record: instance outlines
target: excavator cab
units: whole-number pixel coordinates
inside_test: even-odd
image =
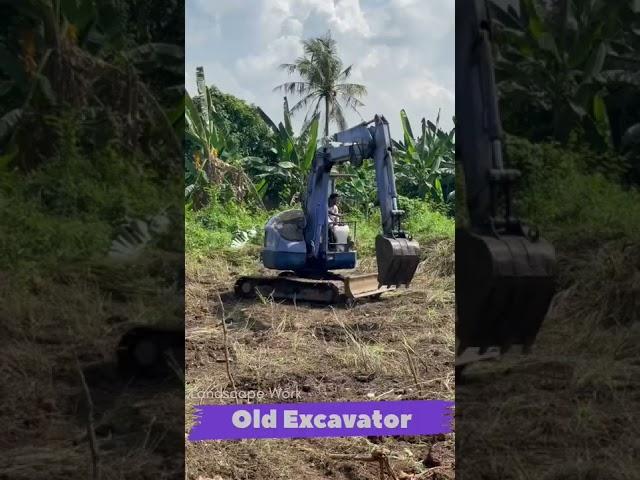
[[[502,131],[498,105],[491,44],[491,23],[485,0],[456,0],[456,160],[464,182],[464,195],[461,207],[467,211],[468,217],[465,222],[459,222],[456,229],[456,253],[457,367],[464,366],[463,353],[473,347],[481,355],[494,346],[504,353],[513,345],[521,345],[526,352],[534,341],[551,302],[555,287],[555,252],[553,246],[543,239],[535,228],[527,227],[514,212],[513,193],[520,174],[518,170],[505,168],[503,161]]]

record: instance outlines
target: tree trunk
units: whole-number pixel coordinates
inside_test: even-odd
[[[325,138],[329,136],[329,97],[325,95]]]

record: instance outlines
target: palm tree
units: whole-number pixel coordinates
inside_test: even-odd
[[[325,36],[302,41],[305,53],[293,63],[280,65],[280,68],[287,71],[290,75],[296,73],[301,77],[301,81],[287,82],[278,86],[273,90],[283,90],[289,94],[296,94],[302,97],[291,109],[291,113],[295,113],[313,104],[313,109],[308,111],[305,121],[309,118],[309,113],[317,114],[322,103],[324,103],[325,124],[324,129],[325,137],[329,136],[329,123],[333,119],[341,129],[347,128],[341,103],[357,112],[357,108],[364,105],[359,99],[367,94],[366,87],[362,85],[353,83],[343,83],[350,77],[352,66],[343,69],[343,63],[337,54],[336,43],[329,31]]]

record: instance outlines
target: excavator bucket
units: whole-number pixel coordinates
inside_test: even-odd
[[[420,252],[418,243],[406,238],[390,238],[382,235],[378,235],[375,242],[378,271],[378,283],[382,286],[396,286],[403,285],[408,286],[413,278],[420,260]]]
[[[470,347],[478,347],[481,354],[491,347],[499,347],[504,354],[512,345],[521,345],[526,352],[533,343],[551,302],[555,286],[555,249],[546,241],[521,235],[509,234],[495,236],[483,235],[460,229],[456,233],[456,288],[458,323],[456,331],[459,341],[459,353]]]

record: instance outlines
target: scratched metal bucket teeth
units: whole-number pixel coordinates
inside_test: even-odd
[[[527,350],[534,341],[550,305],[555,290],[555,253],[553,247],[542,239],[532,240],[520,235],[504,235],[499,237],[475,234],[465,230],[457,230],[456,235],[456,292],[458,317],[456,332],[459,342],[459,353],[469,347],[479,347],[481,353],[490,347],[499,347],[504,353],[513,345],[521,345]]]
[[[402,285],[409,286],[420,261],[420,252],[418,243],[414,241],[404,238],[389,238],[382,235],[378,235],[375,242],[376,248],[376,255],[378,270],[378,283],[382,286],[398,286]]]

